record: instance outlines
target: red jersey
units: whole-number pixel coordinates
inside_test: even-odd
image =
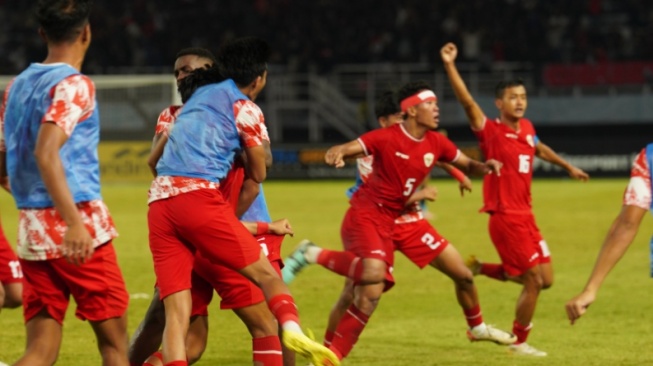
[[[358,140],[362,146],[366,155],[374,155],[372,174],[354,195],[351,201],[352,205],[357,204],[373,203],[381,207],[394,211],[396,218],[405,208],[406,202],[428,175],[437,161],[452,162],[458,158],[460,152],[454,144],[445,136],[435,131],[428,131],[422,139],[417,139],[411,136],[404,128],[401,123],[390,127],[379,129],[363,134]]]
[[[503,164],[500,175],[492,174],[485,175],[483,187],[484,199],[484,207],[480,210],[484,212],[521,213],[530,213],[532,208],[531,201],[531,189],[533,160],[535,154],[536,134],[532,123],[526,119],[520,119],[518,130],[514,130],[498,120],[487,119],[481,129],[473,131],[479,141],[481,150],[486,159],[495,159]]]

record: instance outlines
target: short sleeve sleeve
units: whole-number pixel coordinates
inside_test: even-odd
[[[629,183],[624,193],[623,201],[623,205],[630,205],[640,207],[647,210],[651,207],[652,200],[650,167],[646,158],[646,149],[643,149],[637,156],[634,161],[631,171],[631,175]]]
[[[77,74],[66,78],[53,87],[52,94],[52,103],[42,119],[42,123],[54,123],[65,131],[66,135],[70,136],[76,125],[91,116],[95,108],[95,87],[92,81],[86,75]]]
[[[236,125],[243,143],[247,147],[261,146],[265,140],[269,142],[269,137],[263,113],[259,107],[251,101],[247,100],[239,100],[234,105],[234,113],[236,121]]]
[[[362,147],[364,151],[365,155],[375,155],[379,150],[383,144],[385,140],[384,136],[386,136],[388,129],[382,129],[378,129],[367,132],[360,136],[358,140]]]

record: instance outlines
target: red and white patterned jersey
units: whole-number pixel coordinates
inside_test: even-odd
[[[26,260],[48,260],[62,257],[61,245],[67,226],[55,208],[51,207],[43,209],[21,209],[19,215],[19,229],[17,251],[19,257]],[[56,85],[50,92],[52,103],[42,120],[55,122],[69,137],[78,123],[82,122],[92,114],[95,108],[95,88],[93,83],[87,76],[78,74],[67,77]],[[94,247],[99,246],[118,236],[113,221],[105,204],[100,199],[79,203],[77,206],[84,223],[94,240]],[[11,84],[5,93],[0,111],[0,125],[3,125],[5,107]],[[5,151],[4,134],[0,139],[0,147]]]
[[[650,209],[652,201],[651,180],[650,171],[646,157],[646,149],[643,149],[637,156],[634,161],[631,171],[631,177],[628,185],[624,193],[623,201],[623,205],[630,205],[642,208],[646,210]]]
[[[423,212],[419,202],[414,202],[414,203],[405,208],[401,215],[395,220],[395,224],[401,224],[413,222],[418,221],[424,219]],[[374,159],[372,155],[370,155],[357,159],[357,166],[358,172],[362,182],[366,182],[372,173],[373,169],[373,161]]]
[[[479,141],[480,148],[486,160],[495,159],[503,164],[500,175],[492,174],[485,175],[483,187],[484,199],[484,205],[481,211],[486,212],[519,213],[530,213],[532,209],[531,194],[531,186],[533,170],[533,161],[535,153],[536,135],[534,127],[530,121],[522,118],[519,122],[519,126],[517,131],[497,120],[486,119],[481,129],[473,131]]]
[[[454,162],[458,157],[460,152],[450,140],[440,133],[433,131],[428,131],[423,138],[417,139],[411,136],[405,129],[401,123],[393,126],[368,132],[362,135],[358,140],[366,155],[374,155],[372,173],[367,180],[356,192],[351,201],[352,205],[367,204],[371,203],[387,210],[396,218],[405,208],[406,202],[429,174],[436,162]]]
[[[255,103],[249,100],[239,100],[233,105],[236,123],[243,145],[248,148],[262,145],[264,141],[269,141],[267,129],[262,111]],[[202,179],[176,176],[157,176],[150,187],[148,203],[158,200],[167,198],[200,189],[219,189],[219,184]],[[167,125],[166,130],[162,127],[161,132],[165,131],[169,131],[173,126],[180,109],[176,111],[177,112],[169,115],[174,116]],[[159,133],[159,123],[157,123],[157,133]],[[166,110],[172,110],[172,106]]]
[[[158,117],[156,126],[155,131],[155,135],[163,134],[167,136],[172,125],[181,111],[182,105],[172,105],[162,111]]]

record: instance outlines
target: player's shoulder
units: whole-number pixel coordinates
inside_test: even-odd
[[[169,122],[176,118],[180,112],[181,110],[182,105],[171,105],[160,112],[158,119],[159,122]]]
[[[531,130],[534,130],[534,126],[531,120],[530,120],[526,118],[521,118],[520,121],[521,128],[527,128]]]
[[[258,105],[252,101],[248,99],[239,99],[234,102],[234,108],[237,113],[240,111],[245,111],[249,113],[254,113],[258,114],[263,112],[262,111]]]

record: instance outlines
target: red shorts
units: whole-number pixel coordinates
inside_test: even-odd
[[[6,238],[2,229],[0,226],[0,284],[5,284],[21,282],[23,280],[23,276],[19,260]]]
[[[200,189],[161,200],[155,201],[150,204],[148,213],[149,241],[154,263],[161,299],[171,294],[191,288],[191,275],[196,251],[213,263],[222,265],[234,270],[239,270],[255,262],[260,258],[261,248],[255,239],[237,219],[231,206],[225,202],[219,190]]]
[[[518,276],[524,273],[529,269],[537,265],[551,262],[550,252],[535,222],[535,217],[531,214],[513,214],[495,213],[490,215],[489,226],[489,233],[495,247],[500,257],[506,273],[511,276]]]
[[[193,272],[191,293],[192,299],[192,306],[191,315],[208,316],[208,306],[212,300],[214,288],[221,298],[220,309],[237,309],[246,307],[260,303],[265,301],[262,291],[253,283],[239,273],[226,267],[213,264],[201,256],[197,256],[194,266]],[[276,272],[281,276],[280,260],[276,260],[271,263]]]
[[[391,236],[394,224],[394,217],[380,214],[378,210],[366,208],[359,208],[351,206],[346,213],[341,226],[341,236],[345,250],[353,253],[362,258],[375,259],[383,260],[387,266],[385,281],[386,282],[385,291],[388,291],[395,283],[392,273],[394,262],[394,247]]]
[[[81,265],[75,265],[68,262],[63,258],[44,261],[36,261],[20,260],[25,276],[23,292],[23,302],[25,323],[45,309],[59,324],[63,323],[71,294],[77,305],[75,314],[80,320],[100,321],[123,316],[127,309],[129,298],[121,272],[118,266],[113,244],[109,242],[96,248],[90,260]]]
[[[392,239],[396,250],[400,251],[410,260],[420,268],[423,268],[433,261],[450,243],[437,232],[435,228],[426,220],[419,220],[414,222],[395,224],[392,235]]]

